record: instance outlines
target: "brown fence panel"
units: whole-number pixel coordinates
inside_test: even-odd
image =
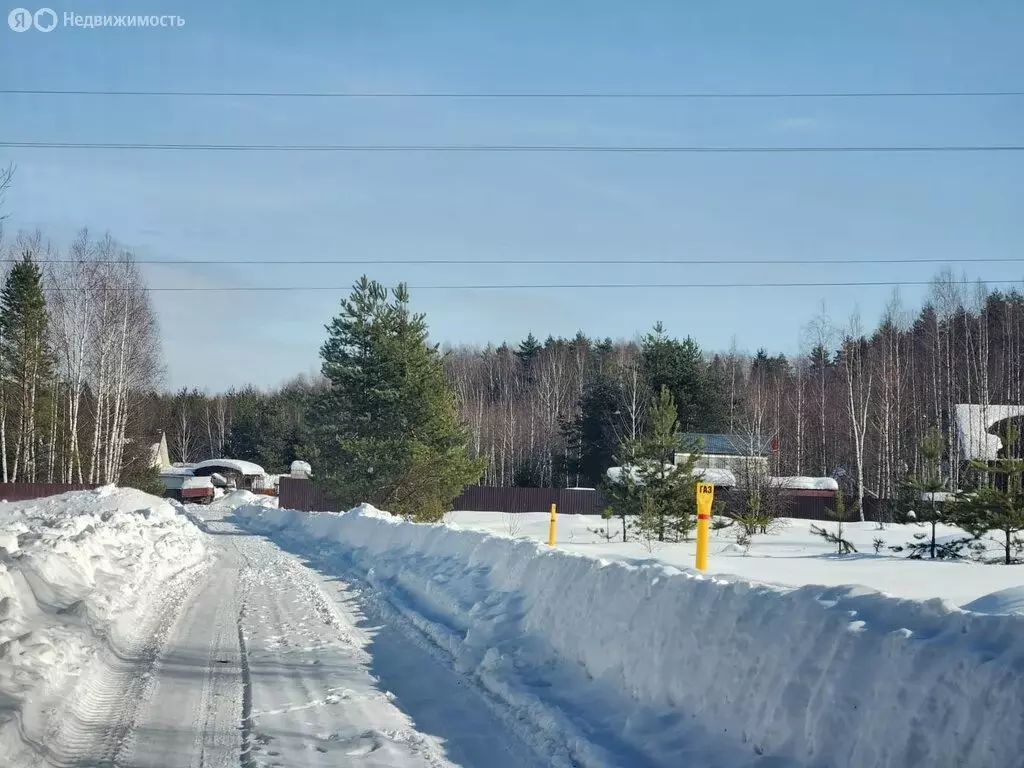
[[[348,507],[332,497],[322,488],[310,480],[305,480],[286,477],[280,477],[278,489],[279,508],[286,509],[309,511],[333,512],[346,511]]]
[[[496,487],[482,486],[470,486],[452,504],[453,511],[469,511],[515,513],[546,512],[550,510],[551,504],[556,504],[559,512],[565,514],[600,515],[606,503],[599,491],[555,488]]]
[[[0,500],[10,502],[32,500],[61,494],[72,491],[91,490],[100,486],[89,484],[26,483],[0,483]]]
[[[835,510],[835,494],[822,495],[816,493],[795,495],[788,498],[782,516],[789,518],[818,521],[832,521],[836,519],[829,514],[829,510]],[[867,497],[864,501],[865,520],[869,522],[892,522],[889,500]],[[747,492],[737,489],[721,490],[716,493],[716,500],[722,500],[725,504],[725,512],[738,512],[746,508],[747,500]],[[857,500],[854,496],[845,496],[846,522],[857,521],[858,517],[856,510]]]

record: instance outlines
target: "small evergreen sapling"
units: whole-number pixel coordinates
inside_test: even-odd
[[[810,527],[811,532],[822,537],[826,542],[837,545],[837,554],[842,555],[858,552],[853,544],[843,537],[843,522],[846,517],[844,493],[840,490],[836,495],[835,509],[826,509],[827,513],[838,522],[837,532],[833,533],[825,528],[812,523]]]
[[[674,464],[675,455],[681,447],[675,402],[667,387],[663,387],[651,404],[649,431],[638,440],[624,441],[617,457],[621,471],[618,477],[604,482],[604,489],[612,514],[622,520],[623,541],[631,531],[650,549],[655,542],[684,541],[695,526],[696,509],[694,468],[700,456],[698,448],[689,449],[688,460],[678,465]]]
[[[926,550],[932,560],[938,555],[942,559],[958,556],[957,552],[944,547],[936,547],[936,530],[938,522],[943,518],[938,506],[935,495],[947,489],[941,478],[939,470],[943,441],[942,436],[938,429],[931,428],[921,441],[920,450],[924,460],[924,470],[922,478],[918,481],[908,481],[905,486],[913,491],[918,500],[927,502],[919,514],[912,510],[906,516],[915,521],[920,520],[931,525],[930,543],[918,541],[907,544],[911,559],[921,559]]]
[[[668,388],[663,386],[657,397],[652,400],[650,411],[650,432],[643,437],[636,466],[641,493],[641,505],[635,523],[636,532],[644,541],[684,541],[695,527],[696,507],[694,468],[699,457],[697,449],[690,452],[686,461],[678,465],[674,464],[675,455],[681,446],[678,434],[679,427],[675,400]]]

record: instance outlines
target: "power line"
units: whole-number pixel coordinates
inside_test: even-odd
[[[567,290],[600,289],[626,290],[637,289],[679,289],[802,288],[871,287],[932,286],[935,281],[831,281],[825,282],[706,283],[618,283],[500,284],[432,285],[408,286],[410,291],[511,290]],[[142,290],[152,292],[310,292],[314,291],[343,292],[351,290],[351,286],[231,286],[198,286],[109,288],[109,292]],[[1021,284],[1024,280],[1002,279],[998,280],[966,280],[942,281],[942,285],[973,285],[977,283],[996,284]],[[75,288],[48,288],[53,292],[76,292],[90,290]]]
[[[693,146],[666,145],[656,146],[600,145],[448,145],[443,144],[377,145],[344,144],[324,145],[290,144],[191,144],[173,143],[0,141],[0,147],[9,148],[77,150],[135,150],[225,152],[297,152],[320,153],[603,153],[642,154],[733,154],[862,153],[952,153],[1017,152],[1024,151],[1024,145],[944,145],[864,146]]]
[[[545,99],[572,100],[633,100],[828,99],[950,98],[1003,98],[1024,96],[1024,91],[982,91],[960,90],[932,91],[832,91],[802,92],[798,91],[758,92],[731,91],[717,92],[630,92],[608,91],[571,92],[391,92],[312,91],[246,91],[158,90],[58,89],[13,89],[0,89],[0,95],[117,97],[234,98],[345,99],[375,99],[379,100],[424,99],[538,100]]]
[[[934,258],[901,258],[769,259],[621,259],[524,259],[520,258],[488,260],[460,259],[262,259],[227,260],[222,259],[200,260],[178,259],[132,259],[129,263],[146,265],[203,266],[252,265],[355,266],[425,265],[429,266],[450,265],[470,266],[549,265],[586,265],[590,266],[609,265],[692,265],[697,266],[722,265],[887,265],[1021,263],[1024,257],[983,257],[966,259]],[[36,264],[90,264],[95,262],[74,259],[32,259]],[[0,263],[16,263],[22,259],[5,257]]]

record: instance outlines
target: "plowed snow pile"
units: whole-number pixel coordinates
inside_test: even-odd
[[[129,627],[146,608],[142,596],[159,589],[164,580],[204,560],[204,548],[200,532],[165,500],[133,490],[104,489],[76,492],[30,502],[0,503],[0,756],[12,754],[20,738],[17,731],[34,732],[67,685],[122,627]]]
[[[340,515],[242,507],[237,514],[249,526],[315,558],[332,557],[338,568],[366,582],[461,669],[515,714],[514,721],[551,745],[562,744],[578,766],[635,766],[901,768],[960,766],[1003,768],[1022,765],[1024,750],[1024,616],[982,614],[963,611],[946,602],[897,599],[865,588],[808,586],[790,589],[715,579],[658,565],[632,566],[549,549],[533,541],[509,539],[443,525],[415,525],[367,508]]]

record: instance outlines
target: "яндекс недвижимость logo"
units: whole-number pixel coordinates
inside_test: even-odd
[[[42,32],[52,31],[58,25],[58,18],[56,12],[49,8],[42,8],[34,12],[24,8],[15,8],[8,14],[8,24],[13,31],[22,32],[34,28]]]
[[[186,23],[183,17],[176,15],[147,15],[79,14],[64,12],[62,17],[51,8],[41,8],[33,12],[25,8],[15,8],[8,13],[8,25],[14,32],[24,32],[33,29],[43,32],[51,32],[63,22],[64,27],[87,29],[94,28],[123,27],[127,28],[138,27],[144,28],[148,27],[181,28]]]

